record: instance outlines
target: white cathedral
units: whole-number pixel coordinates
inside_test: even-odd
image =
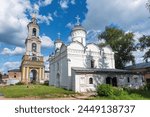
[[[78,19],[77,23],[72,30],[70,35],[72,40],[70,44],[68,45],[64,44],[59,37],[55,42],[55,50],[54,54],[50,55],[49,63],[50,68],[50,72],[49,85],[53,85],[54,86],[63,88],[77,92],[84,92],[95,91],[98,84],[110,84],[114,86],[138,86],[142,85],[143,80],[142,79],[143,77],[137,73],[133,72],[135,73],[125,70],[115,69],[115,65],[114,54],[111,47],[109,46],[104,47],[100,48],[97,44],[91,43],[86,43],[86,37],[87,33],[85,29],[81,25],[79,21]]]

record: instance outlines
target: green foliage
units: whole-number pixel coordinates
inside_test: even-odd
[[[146,84],[144,87],[145,92],[146,91],[150,91],[150,84]]]
[[[144,48],[145,49],[149,47],[150,47],[150,36],[147,36],[143,35],[139,40],[140,43],[137,45],[137,48],[141,50],[142,52]],[[148,58],[150,58],[150,49],[143,55],[145,56],[143,56],[145,61],[148,61]]]
[[[97,91],[98,96],[109,96],[107,97],[114,96],[120,96],[125,95],[128,93],[121,88],[115,87],[114,87],[110,85],[106,84],[101,84],[103,85],[98,85],[97,90]]]
[[[133,65],[134,63],[134,56],[132,55],[132,51],[136,50],[135,49],[134,44],[134,38],[133,40],[134,34],[130,32],[129,33],[125,33],[123,30],[115,28],[116,27],[106,27],[104,32],[103,32],[99,35],[99,39],[104,39],[106,41],[105,44],[101,44],[104,45],[110,45],[115,53],[115,58],[116,68],[124,68],[127,63],[131,61],[132,61]]]
[[[97,94],[100,96],[109,96],[113,95],[113,90],[111,85],[105,84],[101,84],[103,85],[98,85],[97,90]]]
[[[72,91],[65,90],[61,88],[57,88],[52,86],[38,85],[16,85],[14,86],[10,86],[0,87],[0,91],[5,97],[10,98],[28,97],[32,97],[47,98],[54,98],[63,97],[64,95],[67,96],[74,94],[74,92]]]
[[[25,85],[25,84],[21,82],[17,82],[19,83],[16,83],[16,85]]]
[[[49,81],[48,80],[44,82],[44,85],[49,86]]]
[[[150,99],[150,85],[147,85],[145,90],[145,88],[138,89],[122,88],[124,89],[117,87],[113,87],[109,85],[105,84],[101,84],[103,85],[99,85],[97,88],[97,93],[98,95],[92,99],[100,99],[104,100],[104,99],[106,100],[107,99],[111,100],[109,99],[113,100],[111,99],[116,100],[138,100],[141,99],[139,100],[147,99],[145,100]]]

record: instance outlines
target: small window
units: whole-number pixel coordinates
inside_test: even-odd
[[[130,78],[128,76],[127,80],[129,84],[130,82]]]
[[[36,36],[36,28],[33,28],[32,36]]]
[[[136,76],[135,81],[135,83],[138,83],[138,78]]]
[[[14,78],[16,78],[16,75],[14,75]]]
[[[89,78],[89,84],[93,84],[93,78]]]
[[[32,51],[36,52],[37,45],[35,44],[37,43],[32,43]]]
[[[94,65],[95,61],[93,60],[91,60],[91,68],[94,68]]]
[[[37,59],[34,55],[32,58],[32,61],[37,61]]]

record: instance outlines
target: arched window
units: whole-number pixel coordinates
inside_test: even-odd
[[[93,60],[91,60],[91,68],[94,68],[94,65],[95,61]]]
[[[37,45],[35,44],[37,43],[32,43],[32,51],[36,52]]]
[[[130,78],[128,76],[127,80],[129,84],[130,82]]]
[[[32,35],[32,36],[36,36],[36,28],[33,28]]]
[[[37,57],[35,56],[33,56],[32,59],[32,61],[37,61]]]
[[[89,78],[89,84],[93,84],[93,78]]]
[[[57,62],[57,71],[59,71],[59,62]]]

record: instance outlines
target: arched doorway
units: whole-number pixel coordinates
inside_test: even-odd
[[[115,76],[112,80],[112,86],[117,86],[117,78]]]
[[[59,87],[60,87],[60,75],[61,74],[57,73],[56,80],[56,86]]]
[[[37,80],[37,71],[35,70],[31,70],[30,75],[30,81],[31,83],[35,83]]]
[[[111,77],[107,77],[106,80],[106,84],[112,84],[112,78]]]

